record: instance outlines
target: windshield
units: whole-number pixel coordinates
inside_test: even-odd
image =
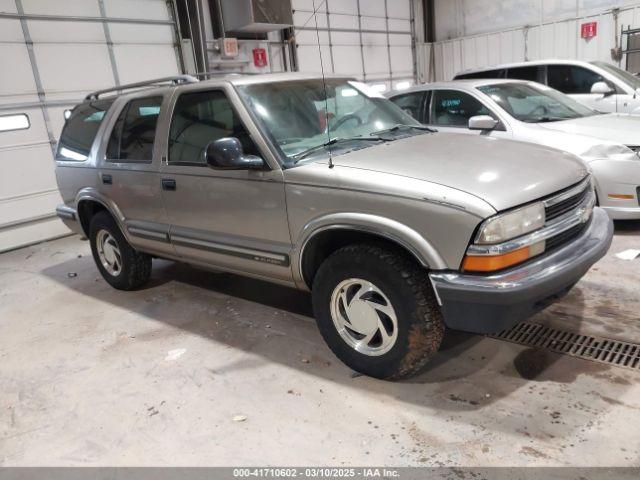
[[[363,83],[338,79],[312,79],[247,85],[239,87],[240,94],[284,155],[286,163],[293,164],[308,158],[327,157],[330,149],[333,156],[377,144],[375,140],[386,141],[406,136],[426,133],[418,122],[380,94]],[[386,131],[400,125],[409,127]]]
[[[592,62],[592,64],[606,71],[634,89],[640,89],[640,79],[634,75],[626,71],[607,63],[603,62]]]
[[[510,115],[518,120],[529,123],[551,122],[578,118],[595,115],[596,112],[582,105],[560,92],[544,86],[537,87],[526,83],[506,83],[478,87],[479,91],[488,96]]]

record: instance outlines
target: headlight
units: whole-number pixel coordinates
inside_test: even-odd
[[[543,227],[545,223],[545,208],[543,203],[539,202],[513,211],[490,218],[483,223],[476,238],[475,244],[492,244],[499,243],[519,237]]]

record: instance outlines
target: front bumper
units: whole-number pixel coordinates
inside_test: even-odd
[[[566,294],[594,264],[605,255],[609,248],[613,237],[613,223],[603,209],[595,207],[589,226],[577,237],[569,243],[555,251],[523,265],[498,274],[487,276],[462,274],[455,272],[432,272],[430,277],[440,304],[445,322],[449,328],[477,333],[496,333],[512,327],[546,307]]]

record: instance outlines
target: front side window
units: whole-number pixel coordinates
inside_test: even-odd
[[[256,147],[225,93],[218,90],[182,94],[177,100],[170,128],[169,145],[169,163],[179,164],[206,165],[205,153],[208,144],[216,140],[227,137],[234,137],[240,140],[246,154],[259,155]]]
[[[111,162],[126,163],[150,163],[152,159],[157,125],[163,97],[159,96],[132,100],[124,107],[115,124],[111,134],[107,149],[107,160]]]
[[[419,121],[424,121],[423,116],[423,101],[425,93],[423,92],[415,92],[396,96],[390,100],[405,112],[411,115],[415,119]]]
[[[251,84],[237,87],[245,103],[253,112],[258,121],[272,141],[281,151],[285,165],[290,166],[308,158],[325,158],[330,152],[333,156],[373,145],[378,141],[391,141],[397,137],[424,133],[419,123],[408,114],[368,86],[359,82],[337,79],[311,79]],[[392,132],[386,130],[401,126]]]
[[[590,62],[594,65],[605,70],[612,75],[635,90],[640,88],[640,78],[639,78],[631,73],[621,69],[615,66],[605,62],[595,61],[597,62]]]
[[[77,106],[71,111],[63,129],[58,145],[56,159],[64,161],[86,161],[88,157],[99,128],[106,113],[113,103],[112,99],[88,102]]]
[[[603,77],[597,73],[582,67],[567,65],[548,65],[547,82],[548,86],[566,94],[590,94],[592,87],[595,83],[606,81]]]
[[[469,119],[474,116],[483,115],[495,116],[489,109],[478,100],[472,96],[464,92],[451,90],[434,90],[431,106],[431,123],[438,126],[463,127],[468,127]]]
[[[478,90],[489,97],[507,113],[518,120],[529,123],[537,123],[557,121],[594,115],[594,111],[580,104],[566,95],[544,86],[536,86],[532,84],[514,83],[505,83],[478,87]]]

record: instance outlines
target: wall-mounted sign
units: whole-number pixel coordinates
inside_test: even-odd
[[[597,31],[598,23],[596,22],[588,22],[590,23],[585,23],[581,25],[581,38],[586,39],[588,40],[597,36]]]
[[[254,66],[260,68],[266,67],[268,64],[266,50],[263,48],[256,48],[254,49],[253,50],[253,54]]]
[[[220,51],[223,58],[237,58],[239,51],[238,46],[238,42],[237,38],[223,38],[221,47]]]

